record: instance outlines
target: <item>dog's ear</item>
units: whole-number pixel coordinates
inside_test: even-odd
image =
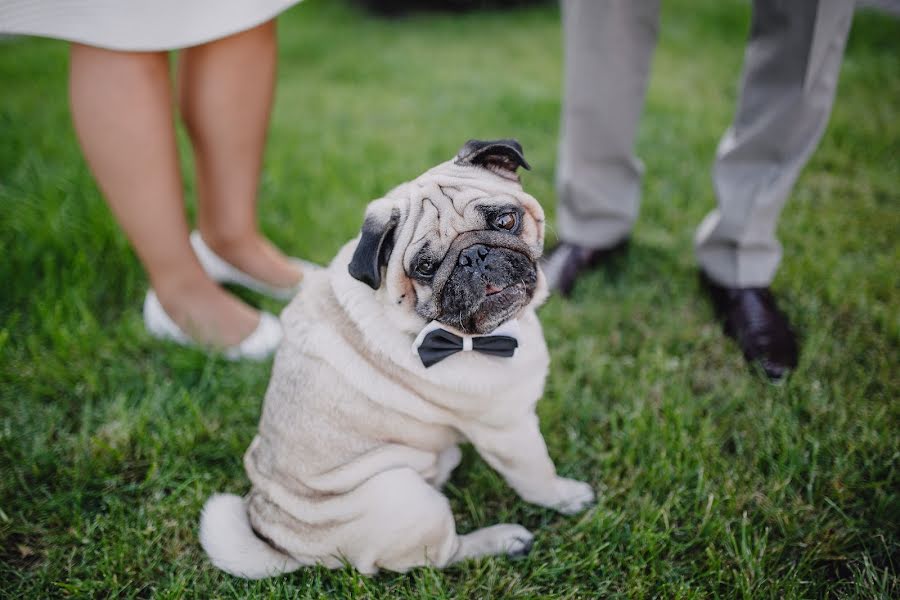
[[[515,175],[517,168],[522,167],[529,171],[531,168],[524,156],[522,148],[518,141],[511,138],[491,141],[469,140],[456,155],[455,163],[462,165],[476,165],[483,166],[501,174]]]
[[[382,277],[382,268],[388,263],[394,244],[394,235],[399,219],[400,214],[398,208],[393,208],[388,216],[376,207],[371,207],[367,212],[358,243],[348,267],[350,275],[356,279],[365,283],[374,289],[378,289],[381,285]]]

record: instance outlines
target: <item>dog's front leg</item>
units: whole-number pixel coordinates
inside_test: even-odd
[[[501,474],[510,486],[526,501],[555,509],[565,514],[575,514],[594,502],[594,492],[589,484],[558,476],[539,429],[537,415],[530,413],[508,427],[495,428],[480,424],[473,424],[464,431],[482,457],[497,471]]]

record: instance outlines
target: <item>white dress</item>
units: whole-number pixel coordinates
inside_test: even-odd
[[[271,19],[300,0],[0,0],[0,33],[33,35],[63,39],[114,50],[143,51],[171,50],[201,44],[249,29]]]

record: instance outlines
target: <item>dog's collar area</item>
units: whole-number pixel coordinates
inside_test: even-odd
[[[426,369],[456,353],[476,351],[487,355],[510,358],[515,356],[518,350],[520,329],[518,320],[509,320],[489,333],[472,335],[466,334],[435,321],[430,321],[417,335],[412,345],[412,353],[419,356]]]

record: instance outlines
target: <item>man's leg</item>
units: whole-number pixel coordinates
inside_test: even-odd
[[[829,0],[794,2],[757,0],[754,4],[752,25],[743,68],[741,95],[733,123],[720,142],[714,168],[714,181],[719,207],[707,216],[696,233],[696,251],[700,266],[709,283],[719,314],[726,322],[726,330],[737,339],[749,360],[760,360],[770,375],[777,378],[796,363],[796,347],[786,319],[781,315],[768,291],[781,257],[781,248],[775,236],[778,216],[799,173],[816,146],[826,126],[832,106],[846,38],[852,19],[854,4],[851,0]]]
[[[551,287],[567,292],[581,270],[597,262],[603,252],[627,239],[638,212],[642,164],[634,154],[634,141],[644,101],[650,66],[658,29],[659,0],[562,0],[565,53],[565,84],[558,169],[558,221],[561,243],[544,264]]]
[[[775,237],[777,218],[800,171],[814,150],[827,124],[833,101],[846,38],[852,18],[854,2],[846,0],[787,2],[765,0],[755,2],[753,20],[742,78],[742,91],[734,121],[720,142],[714,168],[714,181],[719,207],[707,216],[697,232],[696,245],[698,259],[704,272],[717,283],[731,287],[764,287],[771,283],[781,258],[781,248]]]

